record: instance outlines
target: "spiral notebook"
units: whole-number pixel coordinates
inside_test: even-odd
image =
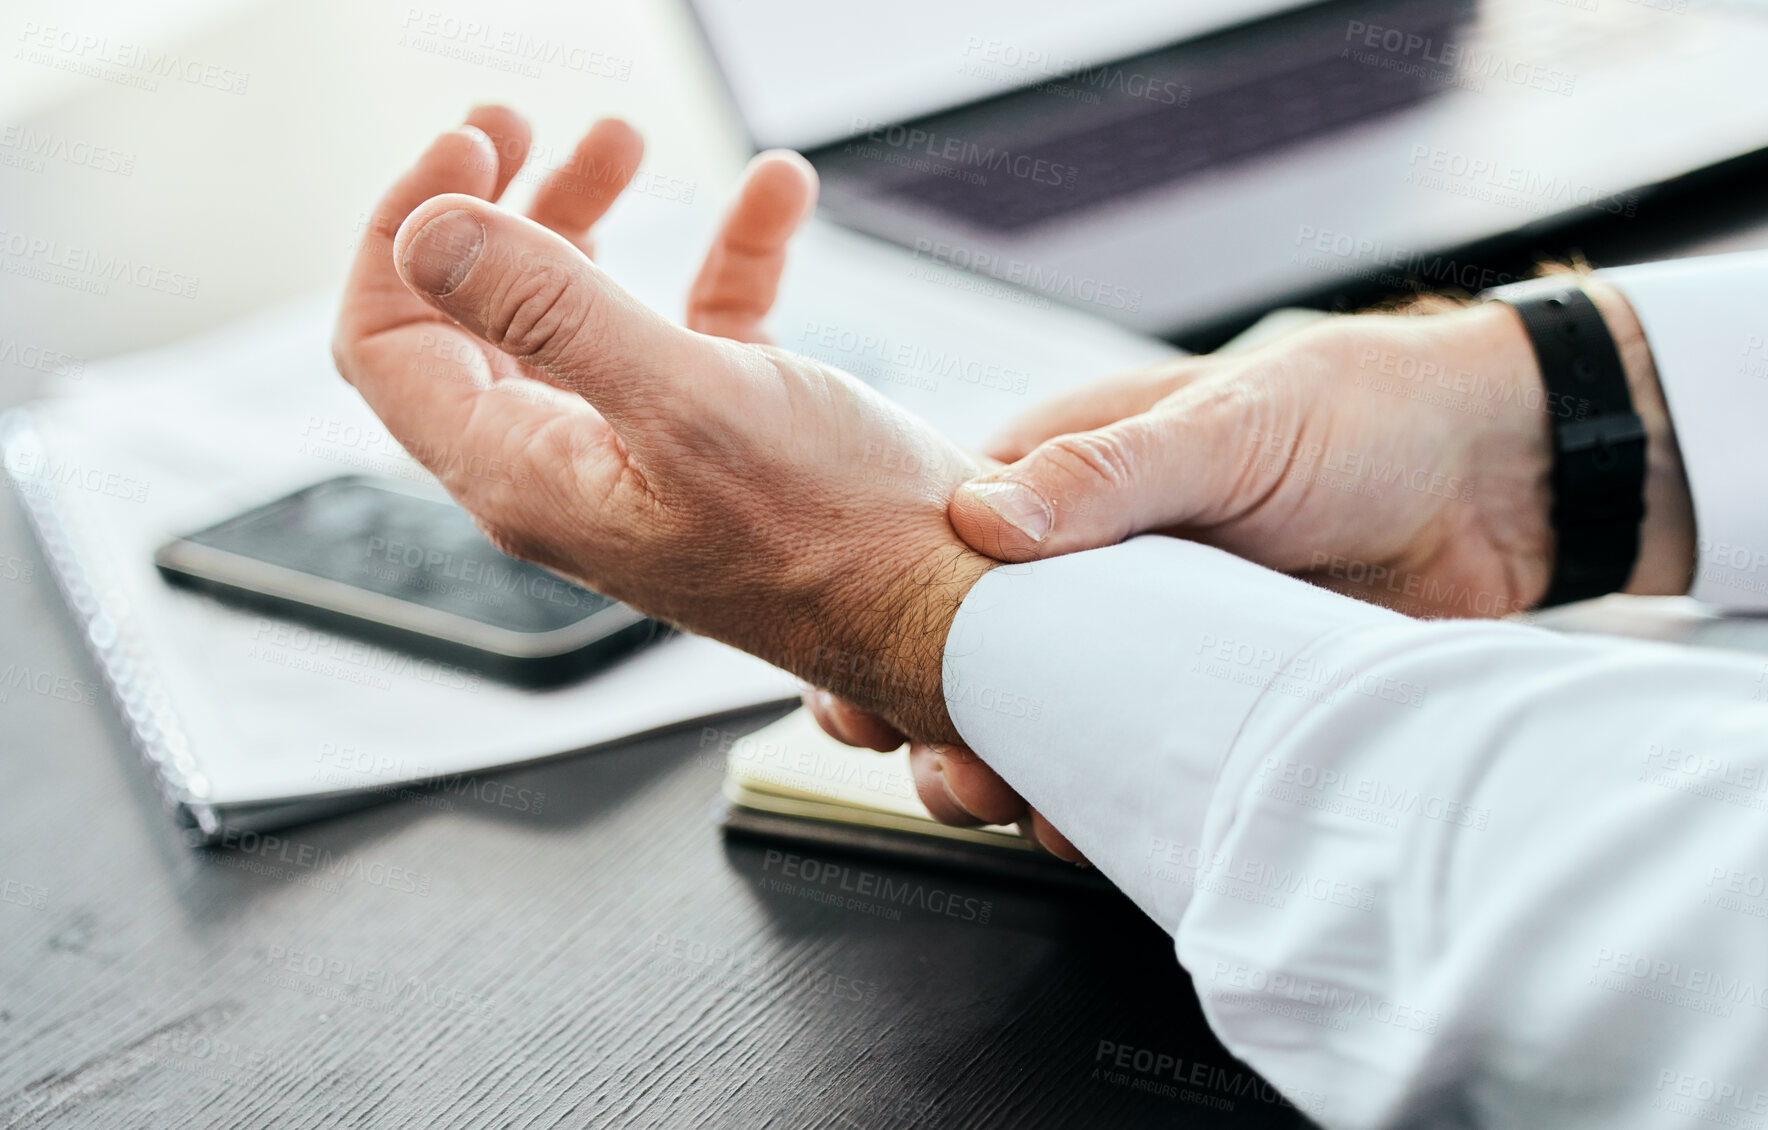
[[[422,788],[483,786],[486,770],[588,748],[795,696],[796,680],[770,665],[713,641],[684,635],[650,646],[569,687],[537,691],[510,686],[467,670],[318,632],[290,631],[280,621],[168,585],[152,564],[159,543],[306,484],[352,470],[417,480],[425,477],[331,370],[327,349],[329,302],[281,319],[103,369],[73,396],[12,411],[0,420],[0,457],[119,711],[167,802],[199,841],[281,826]]]
[[[487,770],[576,751],[796,697],[796,681],[773,666],[715,642],[685,634],[646,648],[572,686],[535,692],[484,679],[443,682],[409,656],[376,647],[319,652],[258,616],[167,585],[152,566],[157,545],[314,482],[350,472],[429,480],[335,373],[328,349],[337,297],[326,295],[177,347],[91,365],[72,394],[11,412],[0,429],[0,455],[130,731],[164,795],[197,840],[216,840],[229,830],[277,827],[440,781],[482,780]],[[974,443],[1030,403],[1098,375],[1174,355],[1171,348],[1068,309],[1051,308],[1028,335],[1020,306],[963,289],[964,273],[933,263],[905,273],[906,253],[815,221],[800,235],[775,315],[783,343],[854,372],[964,443]],[[603,234],[598,258],[637,296],[659,310],[678,310],[719,212],[631,200]],[[984,356],[1017,374],[1011,388],[965,378],[967,361]],[[840,348],[848,340],[916,345],[851,355]]]

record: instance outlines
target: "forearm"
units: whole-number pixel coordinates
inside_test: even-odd
[[[987,578],[959,614],[947,658],[952,712],[969,743],[1175,937],[1213,1024],[1230,1048],[1329,1126],[1376,1126],[1451,1108],[1491,1124],[1637,1126],[1675,1123],[1662,1080],[1692,1073],[1749,1089],[1768,1043],[1768,1010],[1731,1001],[1731,1022],[1662,997],[1690,991],[1654,982],[1649,970],[1667,967],[1767,985],[1765,922],[1718,899],[1732,872],[1759,875],[1768,840],[1756,803],[1768,772],[1768,690],[1761,661],[1565,637],[1512,625],[1414,622],[1310,588],[1192,544],[1144,539]],[[1646,978],[1603,979],[1638,955],[1648,958]],[[1134,577],[1155,570],[1186,585],[1137,584]]]
[[[1634,410],[1644,424],[1646,436],[1646,472],[1638,560],[1623,591],[1635,595],[1678,595],[1688,592],[1695,556],[1693,510],[1677,437],[1662,391],[1649,342],[1630,304],[1619,290],[1593,277],[1579,280],[1599,310],[1620,355]],[[1501,402],[1479,459],[1486,466],[1539,460],[1543,475],[1551,468],[1555,421],[1582,418],[1589,406],[1574,399],[1557,399],[1547,396],[1538,365],[1519,315],[1506,303],[1491,302],[1445,316],[1467,322],[1463,332],[1473,344],[1460,346],[1500,379],[1520,384],[1518,394]],[[1544,481],[1539,503],[1551,506],[1551,490]],[[1542,576],[1536,598],[1544,594],[1547,578]],[[1548,281],[1563,282],[1564,275],[1551,275]],[[1517,284],[1520,291],[1533,284]]]
[[[960,545],[945,545],[907,556],[890,566],[865,570],[863,585],[835,587],[833,594],[836,603],[812,619],[810,640],[798,649],[804,660],[796,672],[813,685],[833,692],[852,704],[888,720],[904,733],[926,742],[949,743],[960,741],[942,693],[942,665],[945,644],[960,606],[978,580],[998,563]],[[893,547],[879,547],[878,559],[887,558]]]
[[[1322,643],[1317,659],[1423,687],[1423,700],[1407,709],[1359,695],[1322,708],[1273,698],[1251,719],[1225,769],[1205,842],[1212,859],[1259,861],[1258,876],[1306,873],[1312,886],[1286,891],[1283,905],[1244,901],[1251,884],[1201,890],[1180,924],[1180,955],[1199,983],[1206,1010],[1231,1047],[1300,1090],[1333,1091],[1348,1101],[1330,1121],[1353,1127],[1428,1122],[1446,1107],[1470,1110],[1474,1124],[1613,1128],[1686,1124],[1701,1111],[1673,1106],[1675,1080],[1693,1076],[1747,1093],[1760,1084],[1768,1025],[1763,978],[1760,862],[1768,845],[1758,810],[1768,764],[1768,712],[1760,660],[1601,640],[1569,640],[1509,625],[1426,624],[1347,634]],[[1293,1044],[1273,1046],[1272,1011],[1291,1007]]]

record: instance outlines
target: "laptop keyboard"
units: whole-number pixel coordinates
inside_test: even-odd
[[[890,195],[958,218],[975,227],[1010,232],[1243,161],[1408,107],[1446,88],[1442,83],[1404,69],[1365,64],[1340,54],[1342,44],[1334,44],[1333,54],[1284,71],[1194,96],[1175,105],[1102,106],[1094,122],[1066,133],[1003,144],[1000,148],[1027,153],[1069,173],[1070,184],[979,169],[962,170],[966,176],[927,174],[898,184]]]
[[[897,188],[899,196],[994,230],[1011,231],[1258,156],[1413,105],[1442,87],[1416,75],[1334,59],[1193,98],[1186,105],[1156,106],[1027,147],[1041,159],[1074,170],[1071,185],[1056,185],[1030,178],[987,173],[984,185],[939,176],[924,177]]]

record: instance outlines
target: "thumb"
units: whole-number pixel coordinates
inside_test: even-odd
[[[394,255],[400,277],[418,296],[503,353],[541,371],[556,384],[579,393],[611,421],[646,415],[646,409],[681,396],[690,375],[704,368],[693,363],[709,340],[673,325],[625,291],[570,242],[540,224],[473,197],[452,194],[435,197],[415,209],[396,233]]]
[[[948,507],[948,517],[959,536],[974,549],[1004,562],[1023,562],[1114,544],[1133,534],[1183,523],[1208,504],[1209,465],[1222,438],[1198,424],[1188,409],[1162,407],[1091,431],[1058,436],[1042,443],[1017,462],[959,486]]]

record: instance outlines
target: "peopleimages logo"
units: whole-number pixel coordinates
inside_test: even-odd
[[[470,798],[482,804],[498,806],[520,812],[541,813],[546,792],[457,772],[450,773],[400,758],[325,741],[314,758],[318,766],[314,776],[345,787],[363,787],[364,780],[392,782],[370,787],[370,791],[412,800],[442,800],[446,798],[426,796],[431,792]]]
[[[887,154],[922,159],[950,166],[1006,175],[1031,182],[1066,188],[1074,186],[1079,168],[1003,147],[987,145],[916,126],[877,122],[857,116],[851,125],[855,139],[847,144],[847,151],[863,156],[881,156],[888,160]],[[885,148],[876,153],[867,153],[861,140]]]
[[[385,690],[393,686],[389,677],[410,678],[439,687],[477,693],[482,683],[478,672],[431,659],[382,648],[297,625],[260,618],[255,623],[246,656],[295,670],[308,671]]]
[[[1362,452],[1334,447],[1296,436],[1268,433],[1252,428],[1246,438],[1253,457],[1264,460],[1257,466],[1266,473],[1299,477],[1304,481],[1332,485],[1336,479],[1341,490],[1360,481],[1377,486],[1396,486],[1441,498],[1469,501],[1473,498],[1474,481],[1421,466],[1414,466],[1395,460],[1379,459]],[[1381,496],[1366,489],[1360,492],[1369,497]]]
[[[1629,217],[1637,215],[1638,194],[1601,188],[1565,176],[1430,145],[1413,145],[1407,183],[1522,209],[1544,216],[1555,208],[1586,207],[1611,215]]]
[[[1328,703],[1340,689],[1411,707],[1422,705],[1428,688],[1410,681],[1336,665],[1297,653],[1287,653],[1256,642],[1202,633],[1195,648],[1192,672],[1226,678],[1233,671],[1248,672],[1247,677],[1231,680],[1247,685],[1266,687],[1284,693],[1306,691],[1295,696]]]
[[[1430,253],[1302,223],[1298,227],[1291,262],[1326,272],[1397,286],[1457,287],[1474,292],[1521,280],[1516,274],[1460,260],[1451,255]]]
[[[137,43],[113,40],[108,36],[36,21],[26,21],[19,35],[15,59],[150,91],[158,90],[158,80],[170,80],[238,95],[247,92],[250,74]]]
[[[1296,1101],[1292,1101],[1257,1074],[1243,1068],[1227,1068],[1163,1051],[1100,1038],[1094,1056],[1094,1077],[1110,1082],[1125,1082],[1103,1074],[1101,1069],[1131,1072],[1153,1081],[1171,1081],[1175,1085],[1240,1098],[1246,1098],[1281,1107],[1297,1107],[1318,1113],[1324,1104],[1324,1095],[1310,1091],[1295,1091]],[[1131,1088],[1181,1098],[1187,1097],[1170,1086],[1163,1089],[1157,1085]],[[1232,1102],[1219,1108],[1233,1110]]]
[[[354,878],[376,887],[427,897],[431,888],[431,876],[347,852],[340,854],[313,844],[284,839],[274,835],[229,828],[222,830],[218,838],[208,841],[208,847],[227,850],[214,852],[208,857],[216,862],[266,862],[285,865],[322,876]],[[199,834],[192,830],[188,834],[195,841]]]
[[[1451,369],[1438,360],[1367,346],[1360,353],[1358,369],[1405,384],[1419,385],[1430,384],[1454,396],[1480,401],[1484,405],[1520,405],[1530,411],[1541,411],[1561,419],[1583,420],[1591,414],[1592,406],[1588,399],[1548,391],[1494,374],[1466,369]],[[1364,381],[1359,373],[1358,385],[1393,392],[1393,381],[1384,388]],[[1494,408],[1480,412],[1489,418],[1496,415]]]
[[[515,595],[575,608],[588,601],[600,601],[593,594],[551,575],[539,575],[504,558],[484,558],[426,547],[371,534],[364,551],[366,561],[393,567],[387,579],[404,578],[404,571],[419,571],[431,577],[460,582],[465,586],[480,586],[501,595]]]
[[[1025,261],[968,248],[948,242],[916,237],[912,251],[914,258],[925,258],[983,275],[1075,304],[1088,304],[1135,313],[1142,309],[1143,295],[1139,289],[1112,285],[1088,276],[1078,276],[1069,271],[1041,267]]]
[[[1384,998],[1336,983],[1323,981],[1280,970],[1274,971],[1224,960],[1214,961],[1206,991],[1209,998],[1231,1008],[1266,1012],[1337,1030],[1348,1030],[1352,1022],[1374,1022],[1409,1031],[1434,1034],[1442,1023],[1439,1012]]]
[[[1151,840],[1141,873],[1171,883],[1281,910],[1291,895],[1367,913],[1375,907],[1375,893],[1361,885],[1262,860],[1234,856],[1222,851],[1156,837]]]
[[[56,700],[87,705],[95,704],[97,696],[97,684],[14,663],[0,670],[0,704],[8,702],[12,691],[22,690]]]
[[[1286,786],[1284,798],[1308,807],[1322,807],[1314,799],[1336,798],[1390,816],[1412,816],[1484,831],[1492,822],[1489,808],[1438,794],[1389,783],[1329,766],[1322,766],[1270,756],[1262,761],[1257,774],[1265,784],[1265,795],[1271,795],[1277,786]],[[1383,822],[1395,827],[1397,822]]]
[[[916,795],[912,783],[893,769],[891,761],[882,758],[858,760],[842,756],[830,756],[818,747],[800,747],[711,727],[702,727],[700,750],[725,759],[728,764],[743,764],[747,774],[789,786],[797,785],[807,777],[842,787],[914,801]]]
[[[1029,389],[1030,374],[1023,370],[1010,368],[985,358],[936,349],[874,333],[864,333],[839,326],[807,320],[800,334],[800,351],[849,369],[868,369],[860,374],[937,392],[943,380],[1022,395]],[[866,361],[877,361],[877,366],[863,366]]]
[[[1742,359],[1739,363],[1738,375],[1761,379],[1768,379],[1768,337],[1758,334],[1751,334],[1746,337],[1740,355]]]
[[[1094,96],[1088,100],[1093,104],[1101,103],[1096,91],[1171,106],[1187,105],[1190,99],[1190,88],[1182,82],[1158,78],[1112,65],[1088,66],[1079,58],[1052,55],[1044,50],[973,35],[967,38],[964,56],[987,66],[968,65],[960,72],[987,79],[996,79],[1015,73],[1021,76],[1041,76],[1051,81],[1040,89],[1071,89]]]
[[[769,889],[894,920],[900,920],[902,907],[987,926],[992,915],[993,902],[906,878],[898,879],[888,874],[770,849],[764,854],[763,873],[775,873],[802,886],[787,882],[762,880]]]
[[[398,1012],[408,1004],[419,1003],[450,1011],[483,1016],[491,1013],[491,1004],[482,995],[459,987],[437,983],[423,976],[399,974],[377,965],[363,966],[354,961],[303,949],[271,944],[265,954],[266,973],[261,980],[307,995],[347,1003],[373,1011]]]
[[[64,457],[52,458],[39,451],[20,450],[8,454],[5,466],[21,492],[44,494],[56,488],[82,489],[122,501],[145,502],[149,494],[150,483],[99,468],[85,465]]]
[[[34,172],[42,172],[46,161],[60,161],[72,166],[127,176],[133,174],[136,158],[135,154],[27,126],[7,125],[0,128],[0,148],[8,152],[0,155],[0,163],[29,169]]]
[[[201,280],[195,276],[134,260],[125,255],[103,252],[17,231],[0,231],[0,271],[98,294],[108,294],[110,284],[129,285],[186,299],[195,299]]]
[[[1574,93],[1577,75],[1509,57],[1475,43],[1462,43],[1351,19],[1347,26],[1343,56],[1362,63],[1405,64],[1391,68],[1422,76],[1440,77],[1447,76],[1475,80],[1478,90],[1485,80],[1493,79],[1567,97]]]
[[[546,65],[578,74],[627,82],[631,77],[633,61],[586,46],[532,33],[513,25],[509,26],[459,17],[434,9],[408,7],[401,25],[400,46],[528,77],[540,77]]]
[[[1599,947],[1592,963],[1596,983],[1608,990],[1720,1016],[1730,1016],[1738,1005],[1768,1011],[1768,982],[1674,961],[1645,953]]]
[[[1768,1091],[1759,1087],[1743,1085],[1673,1068],[1662,1068],[1658,1073],[1656,1089],[1660,1094],[1654,1097],[1654,1108],[1720,1125],[1739,1126],[1760,1126],[1759,1116],[1768,1115]]]
[[[0,336],[0,365],[8,365],[45,373],[54,376],[78,379],[82,376],[85,365],[84,359],[72,356],[64,352],[20,342],[13,338]]]

